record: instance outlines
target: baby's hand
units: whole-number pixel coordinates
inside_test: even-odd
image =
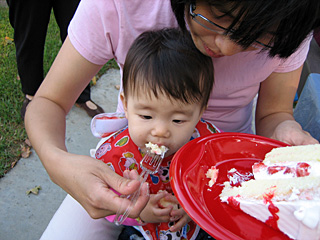
[[[147,205],[141,213],[140,215],[140,219],[147,223],[151,223],[168,222],[170,221],[170,212],[172,211],[173,207],[174,206],[170,206],[163,208],[158,205],[159,201],[166,196],[167,192],[161,192],[157,194],[151,194],[150,197],[149,201]]]
[[[167,208],[171,206],[173,210],[177,210],[179,208],[179,204],[176,199],[175,196],[167,192],[168,191],[159,190],[158,193],[165,193],[165,196],[159,200],[158,204],[160,208]]]
[[[170,213],[170,222],[175,222],[175,224],[174,225],[170,227],[170,231],[174,232],[178,231],[190,221],[191,221],[191,219],[184,210],[184,209],[180,207],[179,203],[175,196],[172,195],[168,193],[167,192],[166,196],[159,201],[159,206],[162,207],[172,207],[172,211]]]
[[[183,209],[184,208],[179,208],[181,209],[175,210],[170,213],[171,215],[170,221],[174,222],[175,220],[175,224],[174,225],[170,227],[170,231],[173,232],[175,232],[181,230],[186,224],[192,220],[188,215]]]

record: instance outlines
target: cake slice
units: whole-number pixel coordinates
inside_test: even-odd
[[[301,162],[305,161],[310,162],[320,162],[320,144],[315,144],[313,145],[289,146],[285,147],[277,148],[272,149],[269,153],[266,154],[264,162],[268,163],[268,162],[272,163],[279,162]]]
[[[283,232],[292,239],[320,239],[320,144],[316,145],[297,146],[277,148],[266,154],[264,162],[253,165],[253,171],[254,179],[247,181],[241,183],[239,187],[232,185],[231,182],[225,182],[224,187],[220,195],[221,201],[237,207],[237,208],[276,229]]]

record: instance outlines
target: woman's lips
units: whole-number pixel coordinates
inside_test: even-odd
[[[211,57],[216,58],[223,57],[224,55],[214,53],[213,51],[204,44],[203,45],[205,50],[207,54]]]

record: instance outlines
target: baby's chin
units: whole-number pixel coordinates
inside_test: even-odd
[[[166,152],[165,157],[167,157],[176,153],[179,149],[179,148],[174,149],[168,148],[170,149]]]

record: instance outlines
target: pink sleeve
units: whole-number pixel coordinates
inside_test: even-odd
[[[114,49],[118,45],[119,23],[117,9],[113,0],[81,0],[74,17],[70,23],[68,31],[68,35],[72,44],[81,55],[89,61],[98,65],[102,65],[114,57]],[[108,33],[112,32],[112,36]]]
[[[307,57],[311,40],[312,40],[312,34],[305,39],[305,40],[300,46],[289,58],[282,60],[281,64],[273,71],[276,72],[280,73],[289,72],[295,70],[301,66],[305,61]]]
[[[102,65],[114,57],[120,65],[124,63],[127,52],[132,42],[138,35],[147,30],[152,30],[170,27],[177,27],[177,23],[171,9],[170,0],[154,0],[150,1],[140,0],[86,0],[82,0],[79,5],[77,10],[69,26],[68,32],[71,42],[78,52],[86,59],[95,64]]]

